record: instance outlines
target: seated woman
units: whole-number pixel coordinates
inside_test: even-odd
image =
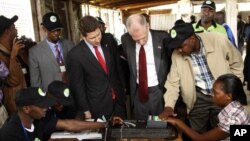
[[[247,98],[245,92],[244,92],[242,83],[240,79],[236,76],[232,74],[226,74],[219,77],[218,77],[213,86],[213,99],[215,104],[224,108],[221,111],[218,115],[219,123],[218,122],[218,127],[214,128],[206,133],[200,134],[195,131],[187,126],[186,124],[179,119],[171,117],[168,118],[167,121],[180,128],[181,132],[182,131],[193,140],[201,141],[210,140],[224,140],[222,139],[230,140],[230,125],[250,125],[250,117],[243,105],[247,105]]]

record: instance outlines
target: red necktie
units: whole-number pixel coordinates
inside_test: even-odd
[[[108,72],[105,61],[104,60],[97,47],[98,46],[94,46],[95,52],[98,60],[101,66],[107,75]]]
[[[98,60],[103,70],[104,70],[106,74],[108,74],[108,70],[105,62],[102,56],[97,47],[98,46],[94,46],[95,52]],[[115,93],[112,87],[111,91],[112,89],[112,99],[115,99],[116,98]]]
[[[139,53],[139,99],[141,102],[145,102],[148,101],[148,87],[147,72],[146,57],[145,51],[143,46],[141,46]]]

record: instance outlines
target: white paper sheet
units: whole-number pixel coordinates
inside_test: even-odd
[[[85,131],[76,133],[68,132],[55,132],[51,135],[51,139],[55,139],[70,138],[75,138],[79,140],[88,139],[102,139],[102,134],[97,132]]]

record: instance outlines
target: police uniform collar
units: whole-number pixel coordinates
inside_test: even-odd
[[[213,19],[211,22],[213,27],[214,26],[216,29],[217,27],[217,25],[215,21]],[[195,29],[199,28],[200,25],[201,27],[201,20],[199,20],[195,28],[197,28]]]

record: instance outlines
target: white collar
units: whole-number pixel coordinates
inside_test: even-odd
[[[34,128],[35,129],[33,122],[31,125],[31,128],[30,129],[26,128],[24,129],[27,130],[29,132],[34,132]]]

